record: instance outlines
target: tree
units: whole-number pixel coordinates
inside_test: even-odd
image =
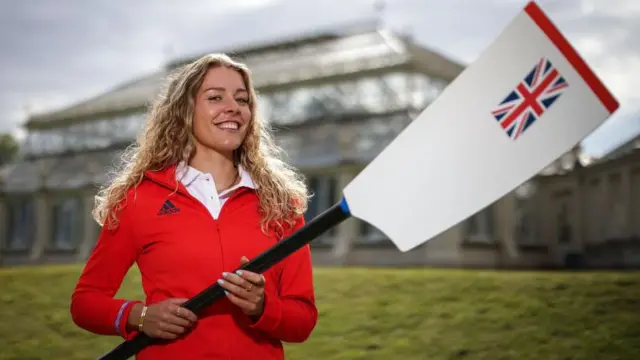
[[[0,134],[0,166],[4,165],[13,161],[19,150],[19,144],[13,136],[9,134]]]

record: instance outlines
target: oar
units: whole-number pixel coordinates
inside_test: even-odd
[[[367,222],[384,232],[400,251],[407,251],[435,237],[513,190],[577,144],[610,116],[618,107],[618,103],[562,35],[534,2],[530,2],[481,56],[458,76],[427,109],[422,112],[415,120],[343,189],[343,199],[291,235],[240,268],[260,274],[349,217],[354,217]],[[155,342],[145,334],[138,334],[131,340],[125,341],[100,359],[106,360],[126,359]],[[182,305],[196,314],[224,296],[223,289],[215,283]]]

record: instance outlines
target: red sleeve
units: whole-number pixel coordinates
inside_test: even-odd
[[[96,244],[86,263],[74,290],[71,299],[70,310],[72,319],[77,326],[94,333],[104,335],[119,335],[126,338],[129,334],[125,332],[127,318],[132,307],[137,301],[130,301],[114,298],[125,276],[137,258],[138,252],[132,227],[128,205],[119,215],[120,224],[112,231],[103,226]]]
[[[309,244],[282,260],[281,272],[277,292],[266,292],[263,315],[250,327],[261,330],[282,341],[289,342],[303,342],[309,337],[317,322],[318,314],[315,302],[311,257]],[[304,219],[301,219],[293,230],[296,230],[304,225]]]

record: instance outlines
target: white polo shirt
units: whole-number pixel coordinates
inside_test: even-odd
[[[176,178],[184,185],[188,192],[202,203],[208,210],[215,219],[217,219],[224,204],[235,190],[242,187],[246,187],[254,189],[257,188],[250,175],[246,170],[239,166],[238,170],[241,178],[238,184],[220,193],[217,192],[215,180],[211,174],[202,172],[181,162],[176,171]]]

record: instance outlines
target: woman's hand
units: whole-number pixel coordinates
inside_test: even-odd
[[[188,300],[184,299],[173,298],[154,304],[148,306],[146,312],[143,322],[142,331],[150,337],[173,340],[183,334],[197,322],[197,317],[194,313],[180,305]],[[136,311],[132,311],[136,316],[129,316],[129,325],[137,330],[142,308],[141,306]]]
[[[246,314],[254,318],[260,317],[264,309],[264,288],[266,280],[263,275],[243,270],[239,274],[235,273],[223,273],[223,278],[218,281],[221,286],[226,290],[226,294],[229,300],[238,307]],[[245,264],[249,261],[246,257],[242,257],[241,264]]]

